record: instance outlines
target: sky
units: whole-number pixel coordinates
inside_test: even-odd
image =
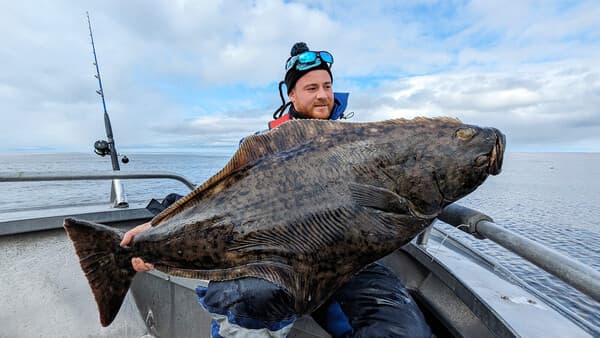
[[[437,1],[431,0],[383,1],[293,1],[269,0],[245,1],[60,1],[0,1],[0,42],[0,152],[57,152],[90,151],[95,140],[106,139],[101,99],[98,90],[86,14],[89,10],[107,107],[119,151],[207,151],[216,147],[235,148],[240,138],[264,128],[280,102],[277,86],[284,76],[284,65],[293,43],[304,40],[312,50],[327,50],[333,54],[334,91],[350,92],[348,111],[355,112],[351,121],[377,121],[394,118],[450,116],[469,124],[495,127],[507,134],[507,151],[600,151],[600,1]]]

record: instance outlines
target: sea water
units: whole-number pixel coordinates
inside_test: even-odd
[[[496,223],[568,255],[600,271],[600,153],[506,153],[502,173],[498,176],[491,177],[476,191],[458,202],[463,205],[480,211],[492,217]],[[600,326],[600,304],[545,272],[488,240],[477,240],[458,231],[452,232],[464,242],[491,257],[534,288],[543,293],[595,325]],[[110,185],[109,181],[62,182],[0,183],[0,212],[41,208],[53,206],[105,202],[109,199]],[[121,165],[123,171],[171,171],[185,176],[195,183],[200,184],[223,167],[233,153],[213,151],[208,154],[188,153],[172,154],[129,154],[130,163]],[[35,172],[112,170],[110,159],[99,157],[93,154],[65,153],[59,154],[0,154],[0,174],[22,171]],[[161,198],[173,191],[183,195],[190,191],[180,182],[168,180],[136,180],[124,182],[126,192],[130,201],[147,201],[153,198]],[[440,224],[442,228],[451,229],[447,225]]]

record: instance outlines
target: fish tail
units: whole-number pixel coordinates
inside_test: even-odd
[[[64,221],[64,227],[75,248],[76,253],[79,257],[81,267],[89,283],[98,307],[101,323],[103,327],[110,325],[116,316],[123,302],[135,273],[131,265],[132,249],[119,247],[124,232],[103,225],[67,217]]]

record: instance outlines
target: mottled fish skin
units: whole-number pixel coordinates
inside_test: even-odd
[[[413,238],[432,222],[445,206],[472,192],[490,175],[500,173],[505,145],[505,137],[496,129],[466,125],[455,119],[443,118],[436,119],[418,118],[411,120],[393,120],[369,123],[355,123],[315,120],[293,120],[265,134],[247,137],[228,165],[200,187],[153,219],[153,228],[137,236],[126,253],[129,257],[140,256],[160,270],[174,275],[214,280],[224,280],[250,276],[267,279],[286,289],[295,298],[295,309],[299,314],[310,313],[320,305],[342,284],[367,265],[396,250]]]

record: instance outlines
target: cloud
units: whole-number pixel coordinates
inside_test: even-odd
[[[177,145],[187,145],[191,144],[204,145],[237,145],[241,139],[257,131],[261,131],[267,129],[267,122],[270,117],[269,115],[256,111],[247,111],[246,117],[232,116],[209,116],[201,117],[180,121],[176,121],[163,125],[154,127],[153,130],[160,134],[166,134],[170,143]]]
[[[236,142],[244,135],[264,128],[273,110],[280,104],[277,88],[290,47],[295,41],[306,41],[312,49],[332,51],[336,60],[333,66],[336,90],[352,91],[349,109],[356,111],[356,119],[370,120],[421,115],[456,115],[468,122],[495,125],[507,131],[515,149],[580,149],[600,151],[598,136],[598,62],[600,55],[600,7],[595,1],[565,2],[524,1],[508,6],[502,1],[393,1],[361,2],[260,0],[252,2],[224,1],[197,2],[193,1],[107,1],[99,2],[12,2],[0,14],[0,30],[5,38],[0,53],[0,152],[9,149],[89,149],[95,140],[104,137],[103,114],[94,73],[85,12],[90,11],[108,109],[117,141],[123,147],[163,146],[190,147]]]
[[[375,90],[353,98],[357,118],[364,120],[377,120],[391,118],[423,116],[451,116],[460,118],[463,122],[498,127],[506,133],[512,150],[540,149],[555,144],[562,149],[572,144],[574,150],[598,150],[600,142],[600,112],[597,108],[600,104],[600,72],[597,64],[584,65],[568,62],[549,65],[532,65],[508,72],[498,72],[478,73],[462,72],[422,76],[390,81]]]

